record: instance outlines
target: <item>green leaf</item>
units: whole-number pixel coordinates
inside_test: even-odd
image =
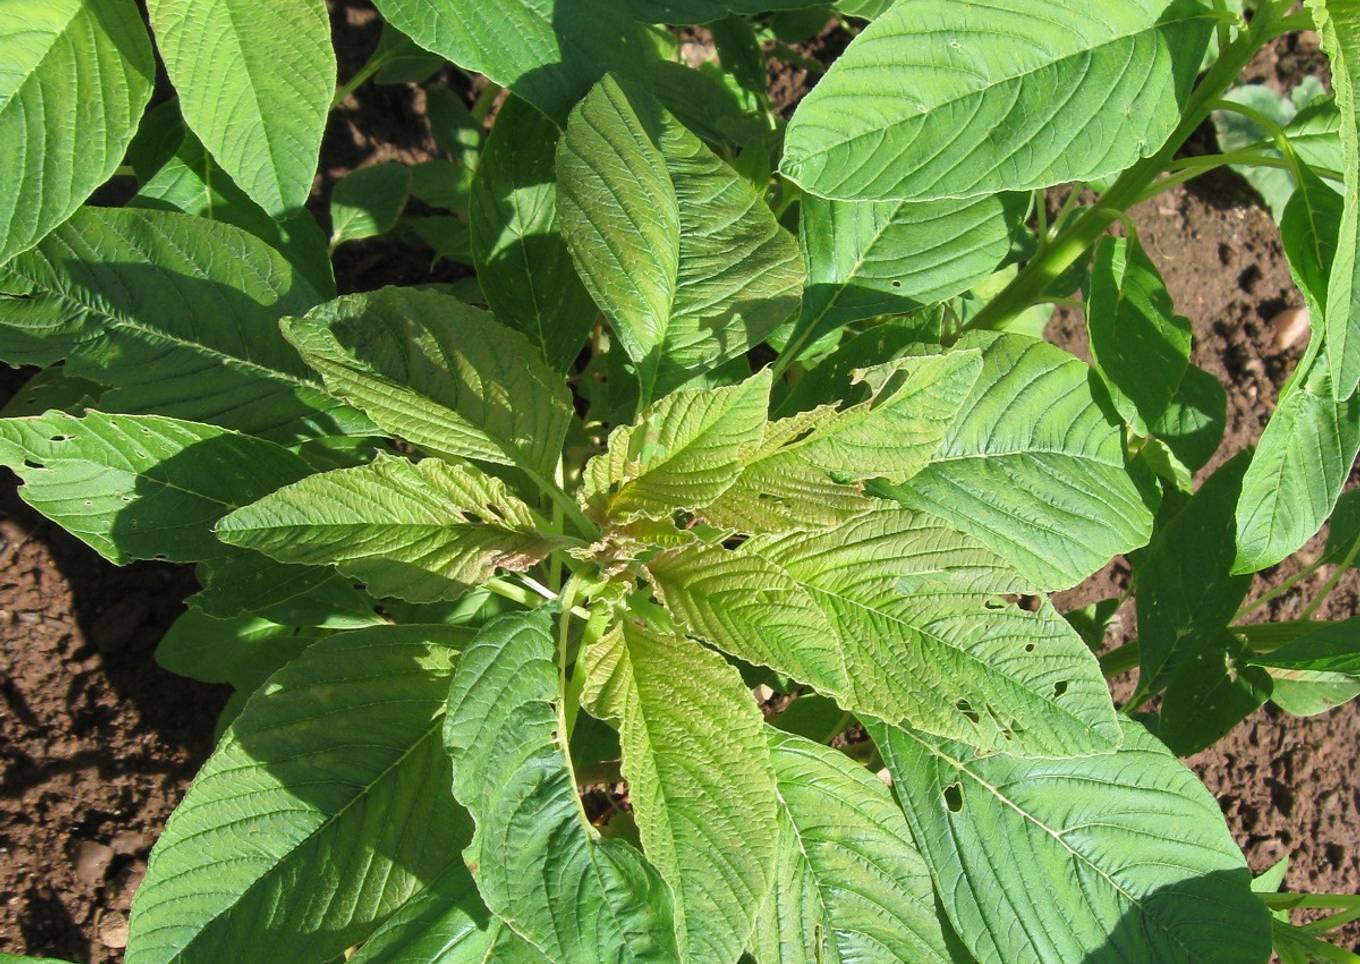
[[[738,550],[701,546],[659,553],[647,562],[647,570],[670,611],[688,631],[748,662],[766,665],[835,698],[846,709],[909,723],[987,748],[1048,755],[1100,752],[1112,748],[1117,736],[1109,693],[1093,656],[1070,626],[1047,604],[1034,614],[1003,603],[995,594],[1024,591],[1026,585],[990,551],[929,516],[886,505],[836,530],[752,539]]]
[[[1338,112],[1341,119],[1342,170],[1346,176],[1344,210],[1327,292],[1325,319],[1327,351],[1331,359],[1333,397],[1338,401],[1351,398],[1360,384],[1360,316],[1357,306],[1360,297],[1360,7],[1352,0],[1308,0],[1323,46],[1330,62]]]
[[[691,24],[709,22],[735,14],[744,15],[753,15],[773,10],[796,9],[812,5],[813,0],[625,0],[625,5],[634,17],[648,23]]]
[[[23,384],[0,410],[0,418],[12,418],[41,415],[55,409],[74,415],[82,415],[88,409],[95,406],[103,390],[98,384],[83,378],[68,376],[63,365],[57,364],[48,367],[36,373]]]
[[[323,0],[279,0],[261,6],[248,0],[148,0],[148,10],[159,50],[177,92],[185,121],[231,178],[270,214],[277,216],[302,207],[310,194],[327,116],[335,90],[337,65],[331,42],[329,18]]]
[[[795,311],[805,275],[795,240],[780,227],[754,187],[714,155],[650,95],[607,76],[573,112],[558,150],[558,206],[566,239],[586,287],[608,316],[627,356],[633,361],[645,404],[758,344]]]
[[[1344,402],[1337,402],[1325,354],[1318,357],[1309,371],[1296,373],[1267,425],[1242,484],[1242,494],[1237,511],[1237,557],[1233,567],[1234,573],[1253,573],[1281,561],[1307,542],[1329,516],[1360,448],[1360,395],[1354,395]]]
[[[1344,163],[1341,136],[1341,117],[1334,97],[1328,97],[1310,104],[1296,114],[1284,131],[1299,158],[1311,167],[1342,171]]]
[[[885,960],[921,962],[954,962],[936,907],[930,876],[888,787],[842,753],[801,738],[770,731],[779,790],[781,838],[773,888],[761,908],[751,944],[755,958],[763,964],[778,962]]]
[[[279,252],[321,297],[335,297],[335,282],[325,236],[309,212],[303,208],[276,221],[238,187],[214,161],[193,132],[183,131],[181,141],[170,157],[144,182],[128,206],[177,211],[231,224],[254,235]],[[183,129],[176,112],[176,123]]]
[[[1150,961],[1201,964],[1266,960],[1270,950],[1269,913],[1250,889],[1251,874],[1230,835],[1218,805],[1197,778],[1136,723],[1125,720],[1123,748],[1112,754],[1061,760],[1022,760],[1006,756],[984,756],[965,747],[876,723],[870,727],[954,929],[978,959],[1018,962],[1075,961]]]
[[[67,373],[112,386],[99,400],[105,410],[147,412],[220,425],[284,442],[331,434],[362,434],[373,429],[368,420],[327,396],[277,328],[283,314],[304,312],[322,298],[308,282],[260,240],[231,225],[164,211],[84,208],[37,247],[0,269],[0,310],[0,356],[13,363],[47,364],[65,357]]]
[[[331,629],[355,629],[387,622],[377,614],[374,599],[355,588],[354,583],[327,568],[280,564],[254,551],[203,561],[197,575],[205,589],[188,600],[190,605],[215,618],[228,619],[249,613],[283,624]]]
[[[225,543],[259,551],[283,563],[336,566],[344,573],[367,584],[370,593],[424,603],[453,598],[491,578],[497,569],[525,571],[564,543],[562,539],[539,531],[541,520],[500,481],[469,465],[452,465],[433,458],[414,463],[399,457],[382,456],[370,465],[313,475],[230,514],[218,523],[217,534]]]
[[[1217,377],[1191,364],[1186,369],[1176,393],[1162,413],[1149,427],[1156,439],[1164,443],[1181,463],[1191,472],[1196,472],[1205,466],[1221,444],[1226,424],[1226,392]]]
[[[1344,201],[1307,167],[1300,164],[1302,180],[1287,202],[1280,220],[1281,241],[1292,275],[1304,298],[1314,324],[1327,316],[1330,275],[1335,262],[1344,212]],[[1317,329],[1325,332],[1325,326],[1317,323]]]
[[[1360,695],[1360,678],[1347,675],[1312,671],[1265,668],[1271,679],[1270,701],[1292,715],[1303,717],[1312,716],[1327,712]]]
[[[0,265],[30,247],[67,219],[120,165],[151,95],[155,69],[153,53],[136,4],[130,0],[9,0],[0,27],[0,140],[8,157],[0,172]]]
[[[1136,599],[1140,649],[1140,693],[1155,693],[1203,649],[1214,644],[1233,619],[1251,584],[1251,577],[1231,574],[1236,553],[1234,516],[1250,457],[1244,452],[1218,469],[1155,537],[1136,562]]]
[[[330,202],[332,229],[330,243],[331,250],[346,242],[366,239],[387,233],[394,227],[406,204],[410,185],[410,168],[398,162],[386,162],[358,169],[347,175],[336,184]]]
[[[1117,173],[1160,148],[1176,126],[1214,24],[1213,14],[1196,0],[1135,0],[1096,8],[1079,0],[1001,0],[982,6],[945,0],[917,0],[896,5],[862,31],[797,109],[787,131],[782,171],[811,194],[839,199],[939,199],[1045,187],[1073,180],[1092,180]]]
[[[893,493],[903,503],[932,512],[980,540],[1042,589],[1069,588],[1100,568],[1113,556],[1146,544],[1151,531],[1151,514],[1125,468],[1122,433],[1102,411],[1090,391],[1088,367],[1061,349],[1021,335],[982,335],[963,338],[958,346],[982,348],[984,365],[981,375],[930,465]]]
[[[810,345],[827,332],[848,323],[880,315],[898,314],[949,299],[988,277],[1009,253],[1012,234],[1026,213],[1025,199],[1018,195],[992,195],[965,202],[845,202],[806,197],[800,202],[800,240],[809,275],[801,313],[790,340],[793,345]]]
[[[674,894],[677,938],[681,961],[736,962],[750,936],[758,906],[771,885],[778,836],[775,779],[761,711],[735,668],[696,642],[649,627],[626,612],[606,635],[582,651],[587,666],[581,704],[595,716],[614,721],[620,731],[623,771],[643,847]]]
[[[668,60],[658,60],[648,65],[647,84],[669,112],[687,128],[708,143],[727,147],[731,152],[741,150],[770,135],[767,125],[750,100],[743,100],[738,90],[729,84],[717,64],[709,60],[697,67]],[[767,159],[762,176],[752,182],[764,184],[771,172],[770,163]],[[735,168],[742,171],[744,157],[738,157]]]
[[[821,408],[767,425],[762,443],[748,456],[748,462],[735,483],[702,515],[714,524],[757,533],[832,526],[868,509],[871,503],[857,483],[878,477],[899,485],[927,466],[981,371],[981,354],[972,350],[908,358],[856,373],[873,388],[872,398],[839,412]]]
[[[389,23],[384,22],[377,46],[368,63],[382,63],[374,77],[375,83],[387,85],[420,84],[427,80],[446,64],[444,58],[424,50],[408,37]]]
[[[636,77],[642,75],[645,45],[632,18],[621,16],[613,0],[504,0],[491,18],[478,0],[445,0],[437,5],[424,0],[377,0],[376,4],[385,19],[421,45],[469,71],[482,74],[531,103],[561,124],[574,104],[609,70]]]
[[[488,911],[477,892],[473,876],[461,862],[454,861],[444,874],[414,896],[366,940],[358,952],[348,958],[349,964],[486,964],[492,960],[502,964],[548,964],[548,960]]]
[[[272,677],[265,690],[248,702],[170,819],[149,860],[147,875],[133,902],[128,962],[150,964],[185,959],[207,962],[278,959],[325,960],[362,940],[374,927],[456,860],[472,829],[448,790],[451,770],[438,738],[456,650],[468,632],[437,626],[383,627],[333,636],[314,645]]]
[[[564,743],[565,734],[549,612],[541,609],[531,614],[507,614],[488,623],[464,652],[449,692],[445,742],[454,764],[454,795],[471,811],[477,830],[464,855],[487,906],[552,961],[674,961],[678,959],[668,886],[636,848],[620,840],[604,839],[585,821]]]
[[[717,500],[737,479],[750,452],[759,442],[766,419],[771,378],[768,369],[735,386],[710,390],[700,389],[673,393],[642,412],[634,425],[617,427],[609,434],[607,450],[589,461],[584,468],[583,501],[597,519],[623,522],[636,517],[665,518],[682,509],[699,509]]]
[[[1254,653],[1249,661],[1255,665],[1284,669],[1347,674],[1360,677],[1360,619],[1348,619],[1340,622],[1320,625],[1316,630],[1291,641],[1283,646],[1265,653]]]
[[[311,473],[302,459],[273,443],[206,425],[155,416],[127,416],[88,412],[82,418],[54,411],[42,416],[0,420],[0,463],[18,472],[24,483],[19,492],[26,502],[119,566],[136,559],[164,559],[181,562],[222,557],[234,553],[215,539],[212,526],[225,514]]]
[[[571,368],[595,321],[597,309],[578,277],[560,231],[556,205],[555,162],[560,134],[556,126],[534,107],[512,97],[500,109],[471,189],[472,253],[480,286],[498,319],[526,335],[553,369],[565,371]]]
[[[573,414],[565,381],[546,367],[523,337],[498,324],[490,315],[432,289],[386,288],[341,298],[283,323],[284,333],[313,368],[320,372],[329,390],[365,412],[384,429],[432,453],[454,459],[466,458],[509,465],[551,477]]]
[[[1188,661],[1170,681],[1163,696],[1159,718],[1158,737],[1178,756],[1188,756],[1212,746],[1263,704],[1271,694],[1272,682],[1267,673],[1259,668],[1240,663],[1243,644],[1225,630],[1218,637],[1202,640]]]
[[[1086,316],[1090,347],[1095,369],[1109,391],[1119,415],[1140,435],[1146,435],[1171,403],[1188,367],[1192,336],[1190,320],[1177,314],[1158,271],[1136,238],[1106,238],[1097,249],[1091,278]]]

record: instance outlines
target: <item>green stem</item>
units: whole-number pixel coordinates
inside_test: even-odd
[[[488,115],[497,97],[503,89],[501,85],[488,80],[486,85],[480,93],[470,110],[471,116],[478,122],[484,121]]]
[[[1321,606],[1340,581],[1360,553],[1360,537],[1357,537],[1344,557],[1335,570],[1320,590],[1304,609],[1300,615],[1302,619],[1309,619]]]
[[[1127,169],[1102,197],[1098,205],[1090,209],[1059,235],[1042,253],[1031,260],[1014,280],[965,326],[963,330],[997,330],[1026,309],[1041,300],[1049,287],[1098,240],[1126,209],[1136,202],[1170,164],[1181,146],[1209,115],[1213,105],[1229,88],[1263,43],[1274,19],[1270,11],[1263,11],[1253,21],[1248,31],[1229,46],[1190,97],[1180,123],[1161,149]]]
[[[1106,679],[1110,679],[1137,667],[1140,661],[1140,646],[1139,641],[1135,639],[1099,656],[1099,664],[1102,672]]]
[[[521,465],[520,467],[541,492],[551,500],[555,508],[561,511],[567,520],[571,522],[581,536],[589,542],[595,541],[600,535],[599,527],[587,517],[572,497],[556,484],[534,470]]]
[[[381,58],[375,57],[369,60],[348,82],[338,88],[330,105],[333,109],[341,103],[360,86],[376,74],[391,59],[386,57]]]
[[[579,709],[579,701],[573,697],[567,673],[571,616],[580,585],[579,577],[574,576],[568,580],[562,594],[562,610],[559,620],[558,647],[559,681],[560,685],[559,714],[560,731],[563,735],[564,748],[570,765],[569,745]],[[577,664],[581,662],[578,653]],[[590,618],[587,611],[585,618]]]
[[[1259,895],[1265,904],[1273,910],[1310,909],[1328,909],[1333,908],[1360,909],[1360,895],[1350,894],[1324,894],[1282,892]]]

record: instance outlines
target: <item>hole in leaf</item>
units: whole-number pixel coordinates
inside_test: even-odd
[[[899,280],[893,280],[890,285],[894,288],[901,288],[903,283]]]
[[[961,811],[963,807],[963,798],[962,789],[959,783],[955,782],[950,784],[944,788],[943,793],[944,802],[948,810],[953,813],[957,813]]]
[[[1030,653],[1034,652],[1036,648],[1036,644],[1032,643],[1028,643],[1024,648],[1026,653]]]
[[[980,714],[972,708],[968,700],[960,698],[955,704],[956,708],[971,722],[976,725],[980,722]]]
[[[1053,694],[1055,699],[1064,695],[1068,688],[1069,682],[1065,680],[1060,680],[1054,684]]]
[[[43,463],[27,458],[23,462],[24,466],[33,469],[41,469],[45,468]]]
[[[50,442],[56,444],[62,443],[69,440],[69,436],[61,435],[55,435],[50,438]]]

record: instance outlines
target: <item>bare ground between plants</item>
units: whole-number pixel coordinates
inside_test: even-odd
[[[228,692],[172,676],[156,668],[151,652],[195,584],[183,568],[148,564],[117,570],[20,503],[8,473],[0,482],[0,951],[56,955],[97,964],[121,959],[129,904],[156,834],[210,750],[214,719]],[[1229,427],[1217,464],[1259,437],[1276,394],[1303,346],[1277,347],[1271,321],[1283,308],[1300,306],[1269,217],[1239,180],[1225,174],[1154,199],[1133,213],[1140,235],[1164,274],[1179,309],[1195,322],[1195,362],[1218,376],[1229,390]],[[1360,741],[1360,706],[1354,704],[1304,722],[1262,709],[1217,746],[1189,761],[1221,802],[1235,836],[1257,872],[1289,854],[1291,888],[1344,892],[1360,891],[1360,787],[1353,775],[1353,758]],[[419,94],[407,88],[369,88],[335,112],[323,151],[322,191],[348,170],[378,159],[424,160],[434,151]],[[429,256],[379,240],[341,250],[337,265],[342,291],[422,278]],[[365,2],[336,2],[333,17],[342,78],[354,74],[377,39],[377,18]],[[1254,78],[1282,88],[1322,66],[1315,44],[1290,41],[1265,53],[1253,66]],[[1060,602],[1070,606],[1122,593],[1129,569],[1120,560]],[[1360,604],[1360,577],[1351,573],[1318,616],[1349,618]],[[1079,316],[1064,312],[1054,322],[1049,336],[1080,355],[1085,351]],[[786,112],[809,84],[807,75],[783,69],[774,76],[777,100]],[[1272,604],[1263,618],[1292,619],[1325,574]],[[1137,636],[1130,603],[1109,645]],[[808,51],[821,56],[844,47],[844,38],[823,36]],[[22,383],[16,372],[0,379],[0,402]],[[1360,941],[1360,927],[1345,934],[1352,947]]]

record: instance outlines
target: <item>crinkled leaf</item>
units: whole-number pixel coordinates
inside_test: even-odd
[[[42,416],[0,420],[0,462],[17,472],[24,483],[18,492],[28,503],[117,565],[140,559],[165,559],[182,562],[223,557],[236,552],[216,540],[212,527],[224,515],[310,473],[307,463],[287,450],[270,442],[211,426],[155,416],[129,416],[87,412],[82,418],[54,411]]]
[[[971,394],[930,464],[902,487],[891,490],[904,503],[930,511],[983,542],[1043,590],[1073,586],[1118,554],[1146,544],[1151,528],[1151,515],[1126,469],[1120,428],[1105,416],[1091,393],[1088,367],[1061,349],[1021,335],[986,335],[961,339],[960,347],[982,347],[984,368]]]
[[[564,379],[545,365],[522,336],[497,323],[491,316],[438,291],[415,288],[388,288],[344,297],[284,323],[284,333],[313,368],[320,372],[329,390],[365,412],[384,429],[432,453],[455,459],[465,458],[510,465],[551,477],[573,413]]]
[[[620,731],[623,771],[644,849],[675,895],[675,922],[681,961],[735,963],[750,936],[757,908],[770,886],[778,839],[775,780],[761,712],[739,673],[718,655],[691,640],[658,631],[624,613],[609,633],[583,650],[587,670],[581,703],[595,715],[615,722]]]
[[[1214,23],[1210,9],[1194,0],[1135,0],[1096,7],[1081,0],[998,0],[982,5],[943,0],[917,0],[896,5],[862,31],[798,108],[788,128],[782,171],[810,193],[830,198],[929,200],[1044,187],[1074,180],[1092,180],[1118,172],[1159,149],[1176,126]]]
[[[808,960],[825,961],[890,960],[920,962],[955,961],[937,913],[930,876],[890,791],[882,782],[840,752],[795,736],[769,731],[780,797],[780,840],[773,887],[761,908],[750,947],[761,964],[802,964]]]
[[[573,112],[558,151],[558,206],[566,239],[586,287],[610,319],[624,351],[634,364],[645,404],[760,343],[796,310],[805,275],[795,240],[781,228],[754,187],[714,155],[648,93],[607,76]]]
[[[558,122],[564,122],[572,106],[609,70],[632,76],[642,76],[645,48],[633,19],[621,15],[614,0],[504,0],[496,5],[494,17],[476,0],[376,0],[383,17],[426,49],[436,52],[466,70],[483,74],[531,103]]]
[[[178,96],[185,121],[231,178],[270,214],[279,215],[301,208],[310,194],[327,116],[335,90],[337,68],[326,7],[322,0],[273,0],[265,5],[248,0],[150,0],[147,5],[158,48]]]
[[[714,524],[756,533],[835,525],[867,509],[871,504],[858,483],[879,477],[891,483],[904,483],[927,465],[974,384],[982,367],[980,354],[972,350],[907,358],[858,373],[874,392],[870,399],[839,412],[824,407],[767,425],[763,439],[734,484],[702,514]]]
[[[0,144],[5,145],[6,162],[0,167],[0,264],[29,248],[64,221],[120,166],[152,91],[155,67],[151,46],[134,0],[9,0],[0,23]]]
[[[370,465],[318,474],[282,489],[220,520],[216,534],[228,544],[256,550],[286,564],[335,565],[343,572],[366,583],[371,593],[420,603],[452,598],[492,577],[497,569],[525,571],[562,543],[562,539],[540,532],[535,514],[500,481],[468,465],[452,465],[433,458],[414,463],[405,459],[383,456]]]
[[[330,211],[332,227],[330,243],[332,249],[345,242],[360,240],[384,234],[394,227],[407,202],[410,185],[410,167],[397,162],[385,162],[361,168],[348,174],[335,185],[330,200]]]
[[[166,211],[84,208],[36,248],[0,268],[0,304],[0,355],[14,363],[46,364],[65,357],[67,373],[112,386],[100,399],[102,409],[154,413],[215,424],[287,442],[320,435],[371,432],[368,420],[326,395],[277,327],[281,315],[305,312],[322,298],[311,285],[259,239],[231,225]]]
[[[454,765],[454,794],[472,814],[477,830],[464,855],[487,906],[552,961],[676,961],[677,954],[669,888],[649,862],[634,848],[621,840],[604,839],[584,820],[563,742],[558,674],[550,614],[543,608],[531,614],[507,614],[487,624],[463,653],[449,693],[445,743]]]
[[[1023,760],[1002,755],[991,756],[899,728],[873,724],[869,728],[891,772],[896,791],[954,929],[978,959],[1017,962],[1079,961],[1098,962],[1149,961],[1200,964],[1266,960],[1270,949],[1269,912],[1250,889],[1251,874],[1230,835],[1218,804],[1196,777],[1135,722],[1122,721],[1123,745],[1116,753],[1059,760]]]
[[[171,817],[148,862],[147,876],[134,898],[127,961],[142,964],[188,959],[209,962],[279,959],[326,959],[344,952],[454,862],[471,833],[470,822],[448,791],[451,770],[439,736],[453,662],[467,631],[435,626],[387,626],[333,636],[315,645],[272,677],[265,690],[250,700]]]
[[[580,282],[560,232],[556,204],[555,167],[559,130],[549,119],[528,103],[512,97],[501,107],[471,189],[471,250],[482,291],[498,319],[526,335],[553,369],[566,370],[574,363],[596,318],[597,308]]]
[[[1096,372],[1100,375],[1121,417],[1143,436],[1171,403],[1188,367],[1192,333],[1189,320],[1177,314],[1157,268],[1135,238],[1106,238],[1097,249],[1091,277],[1086,315],[1090,346]]]
[[[765,422],[771,378],[767,370],[738,385],[710,390],[687,390],[668,396],[642,412],[634,426],[621,426],[610,433],[606,452],[593,458],[584,469],[583,501],[596,518],[622,521],[639,516],[665,518],[681,508],[698,509],[715,501],[736,481],[751,450],[759,443]]]
[[[914,203],[899,201],[871,202],[830,201],[806,196],[800,204],[800,242],[809,273],[800,316],[790,340],[795,345],[810,345],[825,333],[850,322],[881,315],[898,314],[949,299],[989,276],[1009,253],[1012,233],[1027,211],[1019,195],[990,195],[972,200]]]

